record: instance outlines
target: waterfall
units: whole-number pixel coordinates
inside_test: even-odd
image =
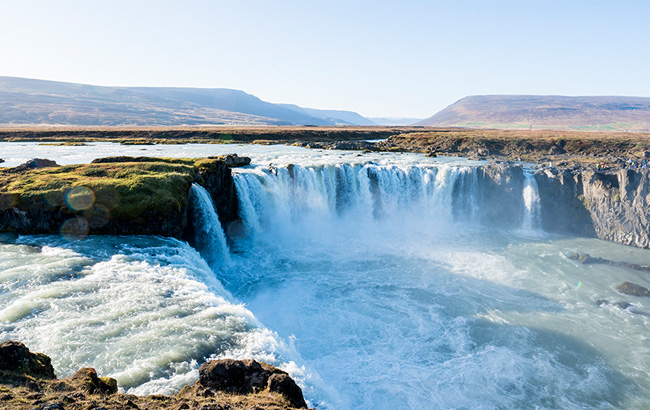
[[[522,193],[524,204],[524,214],[522,226],[522,229],[526,231],[536,231],[540,229],[540,219],[541,207],[538,186],[533,173],[524,170],[524,185]]]
[[[478,198],[479,185],[477,169],[475,168],[465,167],[460,169],[454,179],[453,190],[454,194],[452,198],[453,202],[453,213],[455,218],[459,220],[466,220],[473,221],[477,216],[479,211]]]
[[[207,261],[211,267],[219,267],[229,262],[229,252],[225,235],[210,195],[203,187],[197,184],[192,184],[191,189],[191,207],[193,214],[193,224],[195,232],[195,246]]]
[[[335,219],[344,218],[355,223],[410,217],[435,223],[447,223],[455,219],[464,220],[472,219],[478,211],[478,179],[476,167],[460,167],[441,164],[433,167],[413,166],[404,169],[399,166],[368,164],[336,164],[307,167],[292,165],[271,170],[261,167],[250,170],[243,170],[234,175],[240,203],[240,215],[248,231],[252,234],[275,227],[279,229],[304,222],[311,226],[331,224]]]

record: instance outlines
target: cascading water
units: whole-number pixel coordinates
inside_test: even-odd
[[[250,234],[231,238],[230,263],[221,264],[226,245],[209,197],[195,186],[191,203],[197,246],[210,244],[199,253],[181,241],[149,237],[91,237],[75,243],[56,236],[0,236],[0,340],[13,337],[52,357],[59,376],[67,376],[82,366],[97,367],[99,374],[116,377],[120,386],[130,393],[172,393],[196,379],[199,364],[208,357],[254,358],[282,367],[299,380],[311,407],[322,409],[558,409],[650,409],[650,346],[646,332],[650,322],[648,299],[621,295],[615,288],[624,279],[650,288],[648,276],[621,266],[580,264],[565,257],[574,252],[650,266],[650,252],[589,238],[531,235],[517,227],[525,224],[527,212],[533,229],[539,224],[535,195],[526,200],[526,186],[536,193],[531,176],[509,167],[496,184],[478,163],[455,158],[428,158],[418,155],[305,150],[299,147],[250,145],[237,148],[239,154],[253,157],[251,167],[234,169],[242,219]],[[184,147],[157,146],[146,151],[119,151],[125,155],[192,156],[230,153],[231,147],[198,144]],[[130,147],[101,144],[88,147],[55,147],[75,154],[62,163],[78,162],[80,152],[94,159],[104,145],[110,148],[104,155]],[[594,303],[602,299],[630,302],[630,310],[613,303]]]
[[[195,235],[195,247],[197,248],[212,267],[218,267],[228,263],[229,259],[229,251],[225,235],[212,201],[208,192],[201,186],[194,183],[191,187],[191,208],[194,214],[192,220],[193,220]]]
[[[340,164],[331,166],[303,167],[295,165],[276,169],[272,172],[262,168],[235,175],[235,181],[239,194],[242,220],[253,234],[263,229],[262,225],[274,225],[283,229],[294,225],[299,221],[308,219],[312,222],[331,220],[338,217],[349,217],[358,221],[363,220],[394,218],[415,214],[422,218],[436,219],[442,222],[449,222],[452,217],[453,202],[458,202],[463,210],[456,212],[459,218],[472,218],[477,212],[477,184],[476,169],[469,167],[462,168],[445,166],[435,167],[410,167],[405,170],[395,166],[381,166],[373,164]]]
[[[524,202],[524,215],[522,229],[526,231],[537,231],[540,229],[541,209],[538,186],[533,173],[524,170],[524,186],[522,194]]]
[[[630,351],[649,352],[640,340],[629,337],[648,321],[644,318],[619,333],[601,339],[601,323],[611,323],[610,312],[593,308],[591,299],[608,293],[607,279],[585,276],[563,257],[567,247],[575,249],[576,244],[554,243],[531,244],[528,232],[496,230],[480,225],[484,214],[493,216],[484,200],[501,194],[485,192],[478,167],[446,165],[412,166],[367,163],[277,167],[272,172],[263,167],[241,170],[235,177],[242,219],[251,232],[250,240],[236,240],[232,266],[223,273],[225,284],[268,326],[295,343],[308,367],[339,393],[323,399],[337,409],[372,408],[384,409],[405,408],[643,408],[646,399],[623,399],[635,395],[627,377],[636,378],[618,344],[631,344]],[[525,172],[520,194],[524,228],[537,229],[539,225],[539,196],[533,176]],[[604,357],[615,357],[625,378],[604,362]],[[572,291],[578,281],[590,282],[589,292]],[[650,395],[650,383],[644,383],[639,388]]]

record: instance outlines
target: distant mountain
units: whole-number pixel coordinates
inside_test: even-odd
[[[337,125],[341,121],[335,118],[288,108],[282,105],[270,103],[239,90],[222,89],[144,87],[107,87],[11,77],[0,77],[0,124],[46,124],[115,126],[120,125],[189,125],[212,124],[283,125]],[[352,118],[353,112],[345,115]]]
[[[293,104],[277,104],[283,107],[288,108],[300,113],[317,118],[335,123],[337,125],[349,125],[370,126],[379,125],[355,112],[340,110],[328,110],[308,108],[301,107]]]
[[[429,118],[414,124],[429,126],[455,126],[477,128],[517,128],[550,129],[576,129],[650,131],[650,98],[642,97],[592,96],[578,97],[522,95],[485,95],[465,97]]]
[[[368,117],[368,119],[372,121],[378,125],[397,126],[403,126],[412,125],[423,120],[420,118],[394,117]]]

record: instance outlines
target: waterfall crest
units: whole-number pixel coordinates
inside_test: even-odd
[[[195,246],[210,265],[212,268],[223,266],[229,262],[229,251],[224,232],[211,198],[208,192],[201,186],[197,184],[192,184],[191,189],[191,207],[193,214],[193,222],[195,233]]]
[[[311,166],[290,165],[271,169],[260,167],[239,172],[234,175],[240,203],[240,217],[251,235],[273,228],[281,229],[307,221],[311,224],[332,224],[339,219],[361,223],[375,221],[398,221],[405,218],[426,223],[433,227],[459,223],[481,224],[503,229],[519,229],[530,232],[541,230],[540,199],[534,175],[520,168],[495,176],[476,166],[462,166],[446,164],[404,167],[368,163],[364,164],[338,164]]]
[[[358,222],[402,218],[408,215],[423,219],[444,223],[473,219],[479,211],[478,178],[478,168],[441,165],[437,167],[423,167],[415,166],[404,169],[396,166],[369,164],[341,164],[307,167],[295,165],[271,170],[260,168],[239,173],[234,175],[240,203],[240,215],[249,232],[253,234],[265,229],[290,225],[300,221],[308,220],[312,223],[330,223],[337,219],[345,218]]]

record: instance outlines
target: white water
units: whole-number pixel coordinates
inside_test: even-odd
[[[525,210],[522,228],[527,231],[537,231],[540,229],[541,217],[541,209],[538,186],[533,173],[524,170],[524,182],[523,195]]]
[[[555,409],[559,408],[644,409],[650,406],[649,316],[594,303],[600,299],[631,302],[637,312],[650,313],[648,299],[621,296],[614,287],[624,279],[650,288],[648,274],[608,265],[582,265],[565,257],[574,252],[640,264],[650,264],[650,252],[592,239],[568,238],[482,227],[478,221],[486,209],[480,198],[478,173],[467,161],[439,160],[416,155],[357,156],[353,153],[307,151],[291,147],[254,147],[252,167],[239,170],[236,181],[248,237],[235,239],[227,265],[201,248],[204,259],[213,258],[211,270],[196,251],[179,241],[141,237],[101,237],[73,243],[54,236],[6,237],[0,247],[0,338],[16,338],[51,356],[60,375],[67,375],[81,366],[94,365],[102,375],[113,375],[130,393],[170,392],[195,379],[197,366],[209,356],[255,357],[280,366],[297,376],[313,406],[336,409],[458,409]],[[528,183],[521,192],[522,229],[529,213],[532,229],[538,225],[534,195],[526,199]],[[201,228],[208,233],[215,220]]]
[[[228,246],[226,240],[225,234],[209,194],[204,188],[197,184],[192,184],[191,189],[191,199],[190,210],[194,215],[193,219],[195,235],[195,246],[202,254],[206,259],[210,266],[217,267],[228,263],[230,259]]]

